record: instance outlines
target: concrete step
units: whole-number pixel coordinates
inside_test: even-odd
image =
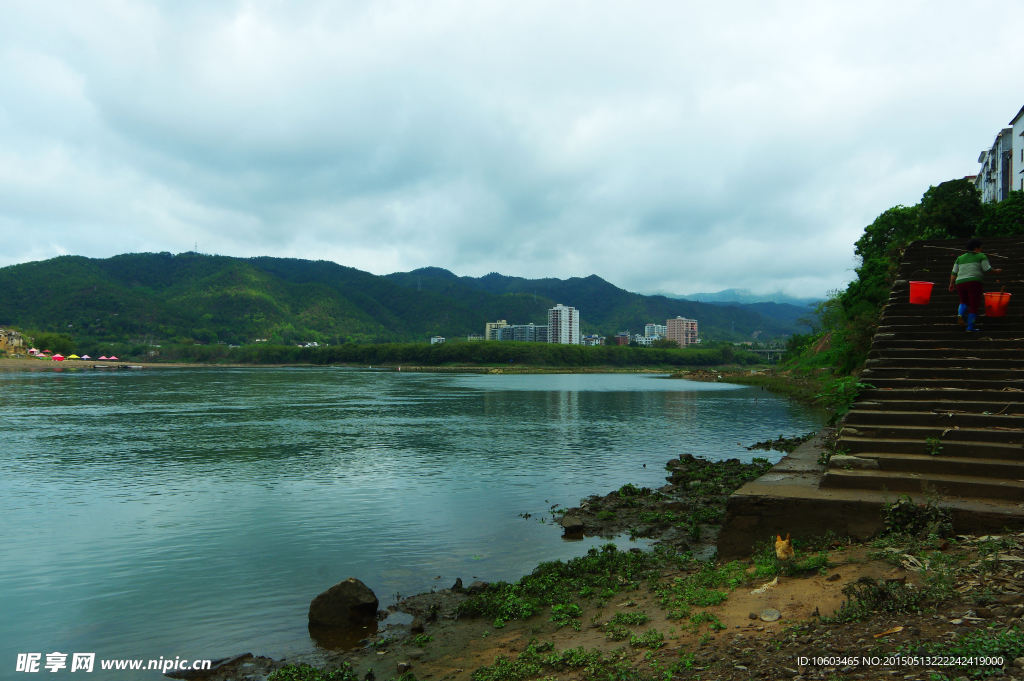
[[[1019,356],[1021,349],[1024,345],[1024,339],[1011,338],[1001,339],[987,339],[979,341],[977,337],[967,334],[962,334],[950,339],[898,339],[892,334],[876,334],[872,344],[872,352],[879,351],[897,350],[901,351],[918,349],[932,351],[943,351],[956,352],[970,349],[976,357],[979,351],[1008,350]]]
[[[979,330],[971,334],[954,323],[948,326],[936,326],[927,327],[902,325],[898,326],[880,326],[877,332],[883,335],[882,339],[919,342],[966,341],[981,343],[993,341],[1016,341],[1021,342],[1024,338],[1024,328],[1018,329],[992,325],[981,321],[978,325]]]
[[[891,379],[895,378],[973,380],[1024,382],[1024,370],[1004,367],[998,368],[958,368],[926,367],[922,368],[902,366],[878,368],[873,367],[862,372],[861,378],[870,383],[874,379]]]
[[[965,458],[977,458],[1019,461],[1024,455],[1020,441],[1016,443],[998,442],[980,442],[949,439],[954,437],[961,438],[966,436],[957,432],[949,434],[947,438],[940,437],[941,453],[945,456]],[[899,454],[928,455],[928,444],[922,436],[922,439],[865,437],[848,435],[840,437],[837,447],[854,455],[862,453],[879,452]],[[939,431],[931,436],[942,435]]]
[[[870,471],[831,469],[822,477],[820,488],[847,489],[886,490],[897,493],[915,493],[926,492],[927,487],[942,495],[958,497],[970,497],[1011,500],[1024,499],[1024,482],[991,478],[919,473],[898,471]]]
[[[884,308],[882,314],[882,319],[918,319],[932,321],[950,318],[955,322],[959,306],[959,300],[951,300],[947,303],[933,303],[925,306],[899,303],[891,303]],[[1013,296],[1007,308],[1007,317],[1024,314],[1024,293],[1018,298]],[[979,309],[979,313],[984,317],[985,307],[983,304]],[[1020,300],[1021,305],[1014,305]]]
[[[1024,431],[1019,424],[1007,425],[990,425],[979,427],[958,423],[953,419],[946,419],[945,423],[935,425],[906,423],[862,423],[842,427],[840,440],[848,437],[860,439],[871,438],[882,440],[911,440],[924,442],[927,438],[937,438],[944,444],[946,440],[954,441],[982,443],[997,443],[1017,446],[1021,458],[1024,458]]]
[[[897,454],[874,452],[869,452],[856,455],[861,458],[869,458],[877,461],[881,471],[898,471],[945,475],[972,476],[1005,480],[1024,481],[1024,461],[942,456],[933,456],[925,454]]]
[[[857,408],[850,411],[845,421],[846,425],[861,429],[885,426],[914,426],[946,429],[955,425],[961,428],[988,428],[992,427],[1020,429],[1024,436],[1024,418],[1005,414],[961,413],[955,413],[958,409],[952,409],[942,412],[936,412],[929,410],[865,409]],[[996,409],[1009,411],[1009,405],[1001,405]],[[1016,406],[1024,411],[1024,404]]]
[[[923,361],[930,361],[938,359],[949,360],[971,360],[971,364],[977,361],[1010,360],[1024,364],[1024,357],[1018,347],[990,349],[985,346],[975,345],[964,348],[956,348],[944,347],[936,342],[936,347],[922,348],[917,347],[897,348],[877,348],[873,345],[869,355],[869,359],[904,360],[912,362]],[[964,351],[970,348],[970,352]]]
[[[928,413],[940,415],[953,413],[955,416],[972,414],[983,415],[986,411],[991,415],[1024,417],[1024,400],[997,402],[993,401],[945,400],[916,399],[889,399],[873,401],[858,401],[852,407],[847,422],[857,414],[868,412],[875,413],[900,412],[917,413]],[[920,396],[921,392],[915,393]]]
[[[971,379],[967,380],[952,378],[929,379],[915,378],[883,378],[876,376],[866,377],[862,374],[862,380],[878,389],[887,390],[910,390],[923,391],[934,390],[997,391],[1004,391],[1007,387],[1017,390],[1024,390],[1024,383],[1015,381],[1008,384],[1000,381],[979,379]]]
[[[913,356],[893,357],[888,353],[880,357],[870,358],[865,362],[865,367],[872,370],[881,369],[897,369],[911,367],[923,369],[977,369],[996,370],[1001,369],[1024,370],[1024,359],[1018,351],[1014,357],[1012,351],[1007,351],[1008,357],[982,357],[972,354],[964,354],[960,356],[932,357]]]
[[[940,333],[947,334],[951,336],[964,336],[966,330],[957,323],[955,316],[927,322],[902,319],[883,319],[876,332],[881,333],[914,334],[910,337],[921,338],[931,338]],[[976,326],[984,333],[1017,334],[1011,337],[1024,337],[1024,316],[998,318],[978,317]]]

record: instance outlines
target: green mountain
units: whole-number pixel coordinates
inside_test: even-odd
[[[72,335],[82,347],[97,342],[154,342],[247,343],[259,338],[282,344],[310,341],[325,343],[425,341],[434,334],[453,338],[483,331],[484,322],[505,318],[511,323],[546,323],[546,311],[557,301],[580,309],[584,333],[612,334],[621,330],[642,331],[643,324],[679,315],[699,319],[704,337],[743,339],[760,330],[760,338],[777,338],[801,330],[793,321],[774,319],[742,306],[724,306],[629,293],[597,277],[530,280],[493,274],[478,278],[460,277],[438,267],[380,276],[330,262],[265,257],[239,258],[196,254],[144,253],[102,259],[68,256],[0,268],[0,325]]]

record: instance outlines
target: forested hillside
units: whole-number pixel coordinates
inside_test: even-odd
[[[424,342],[435,334],[453,338],[482,332],[485,322],[505,318],[511,323],[546,323],[546,310],[558,301],[580,309],[584,332],[608,335],[624,329],[642,333],[644,324],[679,315],[699,319],[703,337],[742,340],[758,332],[761,340],[784,337],[800,329],[792,320],[773,319],[747,307],[714,305],[629,293],[597,277],[531,280],[492,274],[482,278],[461,277],[437,268],[379,276],[331,262],[263,257],[245,259],[189,253],[143,253],[100,259],[70,256],[0,268],[0,324],[31,332],[66,333],[82,347],[96,342],[242,344],[265,338],[269,343]]]

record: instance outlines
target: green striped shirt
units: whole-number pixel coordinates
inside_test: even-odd
[[[983,281],[983,274],[992,268],[986,254],[970,252],[958,257],[953,266],[952,273],[957,275],[956,284],[976,281],[980,282]]]

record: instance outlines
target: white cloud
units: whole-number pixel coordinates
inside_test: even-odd
[[[0,26],[0,225],[14,235],[0,243],[0,265],[66,253],[103,257],[128,250],[189,250],[196,241],[204,252],[325,258],[378,273],[434,265],[477,276],[492,270],[527,277],[600,275],[630,290],[704,291],[732,287],[820,294],[850,278],[852,243],[874,216],[896,203],[914,203],[929,185],[974,172],[977,153],[1021,106],[1013,29],[1024,16],[1024,8],[993,3],[860,3],[856,7],[815,3],[440,2],[20,3]]]

